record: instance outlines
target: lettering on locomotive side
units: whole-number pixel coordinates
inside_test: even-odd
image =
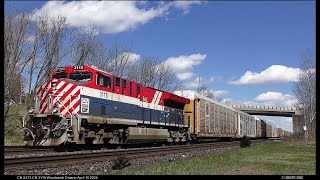
[[[74,66],[73,69],[76,70],[83,70],[84,68],[84,66]]]
[[[107,99],[108,97],[108,93],[106,92],[100,91],[100,98],[102,98]]]

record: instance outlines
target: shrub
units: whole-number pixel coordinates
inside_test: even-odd
[[[120,156],[122,155],[119,156],[114,160],[113,161],[112,169],[115,170],[120,170],[126,167],[131,165],[131,164],[128,159],[124,156]]]
[[[251,142],[250,138],[245,135],[241,138],[240,139],[240,146],[241,148],[246,147],[250,147]]]

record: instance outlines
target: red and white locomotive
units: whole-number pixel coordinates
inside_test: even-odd
[[[185,104],[189,104],[190,100],[167,92],[144,86],[138,83],[119,77],[117,77],[106,72],[93,67],[85,66],[67,66],[58,69],[52,75],[51,79],[41,86],[37,88],[34,108],[29,110],[29,120],[24,124],[25,135],[24,140],[27,146],[56,146],[68,144],[117,144],[147,142],[183,142],[190,139],[188,130],[188,126],[184,119],[183,111]]]

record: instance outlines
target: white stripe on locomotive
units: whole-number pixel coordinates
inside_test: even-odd
[[[106,91],[97,90],[93,88],[85,87],[81,87],[81,91],[80,94],[83,95],[96,98],[103,99],[120,102],[134,105],[141,106],[141,102],[140,100],[136,98],[123,95],[110,92],[107,92],[108,96],[105,98],[101,98],[100,96],[100,92],[104,92]],[[159,110],[163,111],[163,106],[158,104],[159,103],[155,104],[146,102],[142,102],[147,105],[150,109]],[[158,102],[159,102],[161,97],[159,94],[159,97],[157,101]],[[143,107],[145,107],[144,105]],[[162,95],[162,92],[161,93]]]

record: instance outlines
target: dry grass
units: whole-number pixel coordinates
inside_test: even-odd
[[[288,145],[290,146],[299,147],[305,147],[316,146],[316,141],[311,139],[312,140],[308,140],[307,143],[307,145],[304,138],[284,138],[283,142]]]

